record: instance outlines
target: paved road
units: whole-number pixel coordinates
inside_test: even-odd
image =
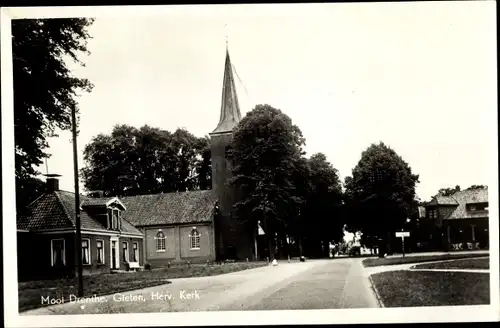
[[[186,311],[240,310],[305,309],[358,308],[379,307],[362,266],[360,259],[313,260],[302,263],[298,262],[283,262],[276,266],[269,266],[212,277],[173,279],[171,284],[147,288],[125,293],[121,296],[129,296],[131,300],[120,300],[117,294],[107,296],[100,302],[82,304],[68,303],[21,313],[25,315],[44,314],[82,314],[105,313],[132,313]]]

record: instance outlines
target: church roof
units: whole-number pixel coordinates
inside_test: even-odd
[[[227,133],[232,131],[241,119],[241,114],[236,89],[234,79],[232,66],[228,50],[226,50],[226,56],[224,74],[222,92],[221,110],[219,123],[216,128],[211,134]]]
[[[127,210],[123,212],[122,216],[137,227],[151,226],[155,225],[172,224],[204,223],[212,222],[216,200],[211,190],[198,190],[200,191],[179,192],[145,195],[130,196],[120,198],[121,202],[126,206]]]

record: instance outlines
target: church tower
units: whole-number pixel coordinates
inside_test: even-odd
[[[222,90],[222,94],[219,123],[215,129],[210,135],[211,139],[212,186],[213,192],[218,202],[219,209],[219,213],[215,220],[215,232],[216,252],[218,259],[222,260],[229,259],[243,259],[247,258],[251,259],[252,254],[248,252],[248,247],[242,244],[242,240],[247,239],[239,233],[239,226],[235,216],[233,205],[235,202],[235,188],[228,186],[227,181],[231,178],[232,160],[232,155],[231,142],[233,135],[233,130],[237,125],[241,119],[241,114],[235,84],[231,62],[228,49],[226,49],[226,54]]]

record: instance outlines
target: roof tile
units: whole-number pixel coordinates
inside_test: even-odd
[[[211,190],[203,190],[199,191],[179,192],[160,194],[131,196],[120,199],[127,209],[122,215],[135,226],[144,226],[166,224],[175,224],[207,222],[212,222],[215,199]]]
[[[27,207],[29,215],[19,217],[17,221],[17,228],[21,230],[44,230],[55,229],[74,228],[76,225],[75,198],[74,193],[66,191],[58,191],[44,194]],[[100,230],[107,231],[106,227],[93,218],[83,209],[80,213],[81,228],[85,229]],[[143,234],[131,224],[124,219],[121,226],[123,232],[138,234]],[[81,195],[80,198],[81,202],[90,203],[96,200],[82,195]]]

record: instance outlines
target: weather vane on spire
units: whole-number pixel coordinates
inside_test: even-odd
[[[227,22],[224,26],[225,32],[225,37],[226,45],[226,49],[228,46],[228,39],[227,26]]]

